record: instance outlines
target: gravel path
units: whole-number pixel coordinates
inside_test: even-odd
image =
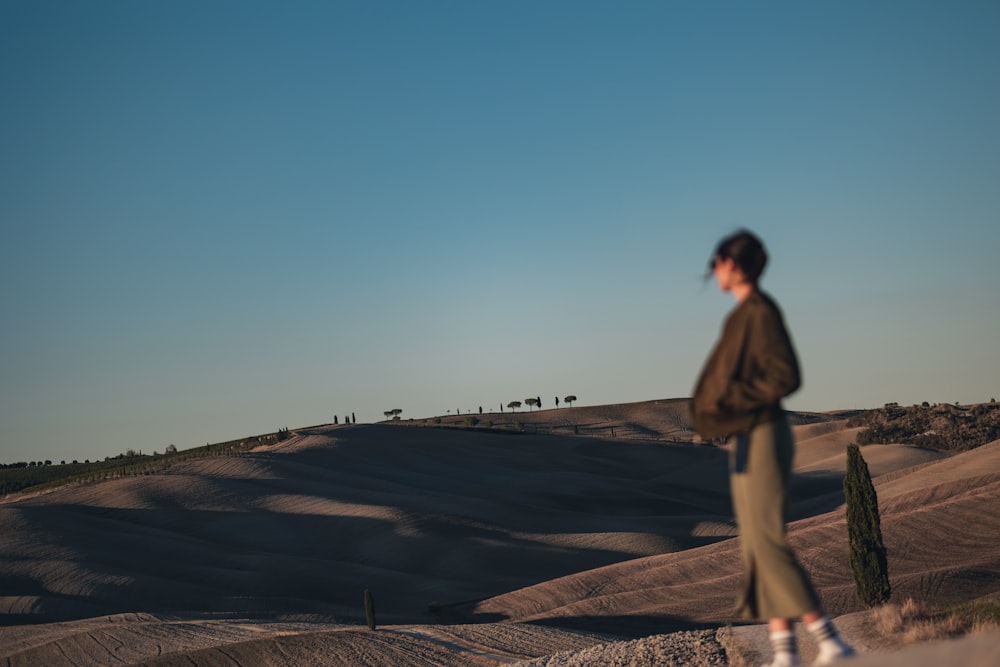
[[[606,667],[726,667],[728,663],[725,650],[719,642],[715,630],[685,631],[653,636],[631,641],[608,643],[573,652],[567,652],[517,663],[521,667],[591,667],[597,664]]]

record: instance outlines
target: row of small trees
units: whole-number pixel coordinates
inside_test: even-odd
[[[524,399],[524,404],[528,405],[529,409],[536,407],[540,409],[542,405],[540,397],[530,398]],[[522,401],[512,401],[506,406],[514,411],[518,408],[522,406]],[[574,395],[568,395],[563,400],[571,406],[578,398]],[[560,400],[557,395],[554,400],[556,407],[559,407]],[[501,404],[501,412],[503,408]]]
[[[523,405],[528,405],[529,409],[542,407],[542,402],[540,397],[529,397],[523,401],[514,400],[506,404],[506,408],[516,412]],[[399,420],[402,409],[394,408],[396,409],[385,410],[383,414],[387,420]],[[578,400],[576,395],[568,395],[561,399],[572,407],[572,403]],[[558,408],[560,404],[560,399],[557,395],[554,399],[555,406]],[[500,410],[501,414],[504,410],[504,404],[500,403]],[[478,409],[479,414],[483,414],[483,408],[481,405]],[[461,414],[461,410],[455,410],[456,415]],[[346,419],[344,423],[348,423]]]

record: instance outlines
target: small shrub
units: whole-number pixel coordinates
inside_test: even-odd
[[[900,635],[904,629],[914,620],[924,615],[923,607],[911,598],[907,598],[902,604],[886,604],[873,608],[870,612],[871,625],[878,634],[887,637]]]

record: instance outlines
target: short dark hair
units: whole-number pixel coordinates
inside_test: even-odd
[[[749,282],[756,284],[765,269],[768,259],[766,250],[761,240],[751,232],[745,229],[741,229],[721,240],[717,245],[710,264],[714,267],[714,261],[731,258],[746,277]]]

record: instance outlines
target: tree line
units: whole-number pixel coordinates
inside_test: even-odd
[[[500,412],[503,413],[505,407],[515,412],[524,405],[529,406],[529,409],[542,408],[542,401],[540,396],[526,398],[522,401],[516,400],[508,402],[505,406],[502,402],[500,405]],[[387,420],[398,421],[403,410],[398,408],[383,411],[383,414]],[[577,396],[571,394],[566,396],[562,399],[564,403],[569,404],[572,408],[572,403],[578,401]],[[556,396],[553,401],[557,409],[560,405],[560,398]],[[484,412],[484,408],[480,405],[477,410],[481,416]],[[455,409],[455,415],[462,415],[461,409]],[[451,410],[446,411],[451,415]]]
[[[159,472],[183,460],[211,456],[241,454],[261,445],[283,441],[290,437],[290,429],[282,428],[276,432],[182,450],[171,444],[162,453],[143,454],[132,449],[113,457],[106,457],[103,461],[65,462],[59,465],[18,463],[0,466],[0,496],[31,489],[39,490],[71,483],[81,483],[126,477],[146,475]]]
[[[848,420],[848,426],[865,426],[857,435],[857,443],[861,445],[902,443],[949,451],[962,451],[974,448],[1000,438],[1000,404],[992,402],[965,407],[945,403],[932,405],[926,402],[908,407],[893,403],[887,403],[881,408],[866,411]]]
[[[542,406],[542,402],[540,397],[525,398],[523,402],[517,400],[509,402],[506,407],[515,411],[524,404],[529,406],[529,409],[538,407],[540,410]],[[578,398],[574,395],[569,395],[564,397],[563,401],[571,406]],[[560,400],[557,395],[554,399],[555,406],[558,408],[560,404]],[[503,404],[501,404],[501,412],[503,412]],[[480,407],[480,413],[482,410]]]

